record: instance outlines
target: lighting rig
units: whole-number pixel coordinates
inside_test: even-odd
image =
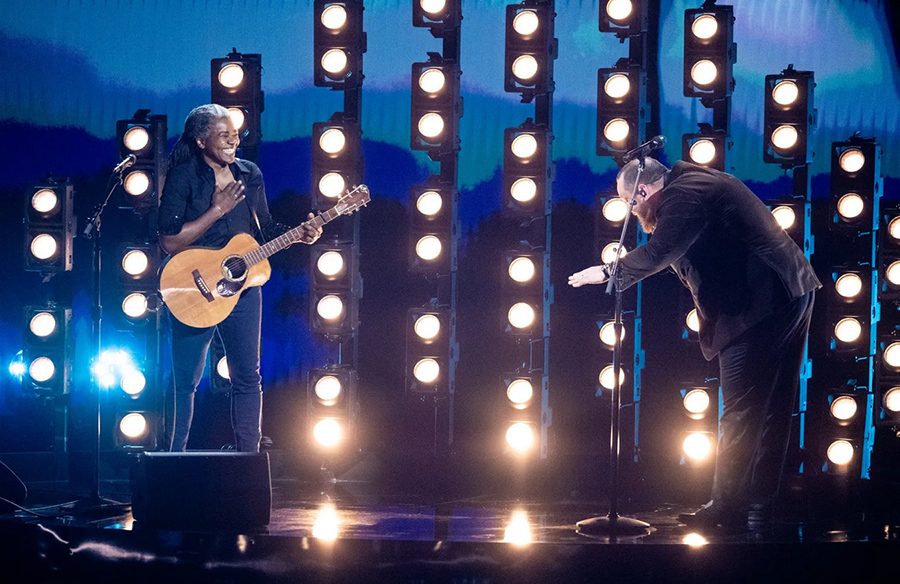
[[[226,58],[211,59],[211,102],[227,108],[230,117],[239,133],[240,139],[241,158],[254,162],[258,162],[259,147],[262,135],[261,128],[261,114],[264,110],[264,93],[261,88],[262,67],[260,54],[241,54],[235,48]]]

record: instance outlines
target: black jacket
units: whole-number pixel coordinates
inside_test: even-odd
[[[620,264],[623,289],[670,266],[691,292],[700,318],[700,345],[705,358],[712,359],[726,345],[744,331],[792,300],[822,286],[800,248],[782,229],[762,201],[740,181],[729,174],[678,161],[667,176],[664,189],[655,195],[657,223],[650,241],[622,258]]]

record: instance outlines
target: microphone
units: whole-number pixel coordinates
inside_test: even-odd
[[[643,158],[653,151],[662,148],[666,143],[666,138],[662,135],[658,135],[625,154],[623,158],[624,163],[627,163],[637,158]]]
[[[136,163],[136,156],[132,153],[127,156],[118,164],[114,167],[113,172],[115,174],[119,173]]]

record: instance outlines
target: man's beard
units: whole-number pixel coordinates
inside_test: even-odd
[[[656,209],[657,205],[656,205],[655,197],[648,200],[646,200],[640,205],[636,205],[634,208],[634,213],[638,219],[641,226],[644,232],[649,234],[653,233],[657,223]]]

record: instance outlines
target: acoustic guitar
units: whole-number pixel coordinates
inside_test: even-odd
[[[160,293],[174,318],[189,326],[200,328],[213,326],[221,322],[231,313],[243,289],[252,286],[260,286],[270,279],[271,268],[267,258],[277,252],[301,241],[303,224],[318,228],[342,215],[348,215],[370,202],[369,189],[364,185],[359,185],[339,198],[335,206],[265,244],[261,245],[249,234],[236,234],[224,247],[217,249],[199,247],[187,248],[171,257],[163,268],[160,277]]]

